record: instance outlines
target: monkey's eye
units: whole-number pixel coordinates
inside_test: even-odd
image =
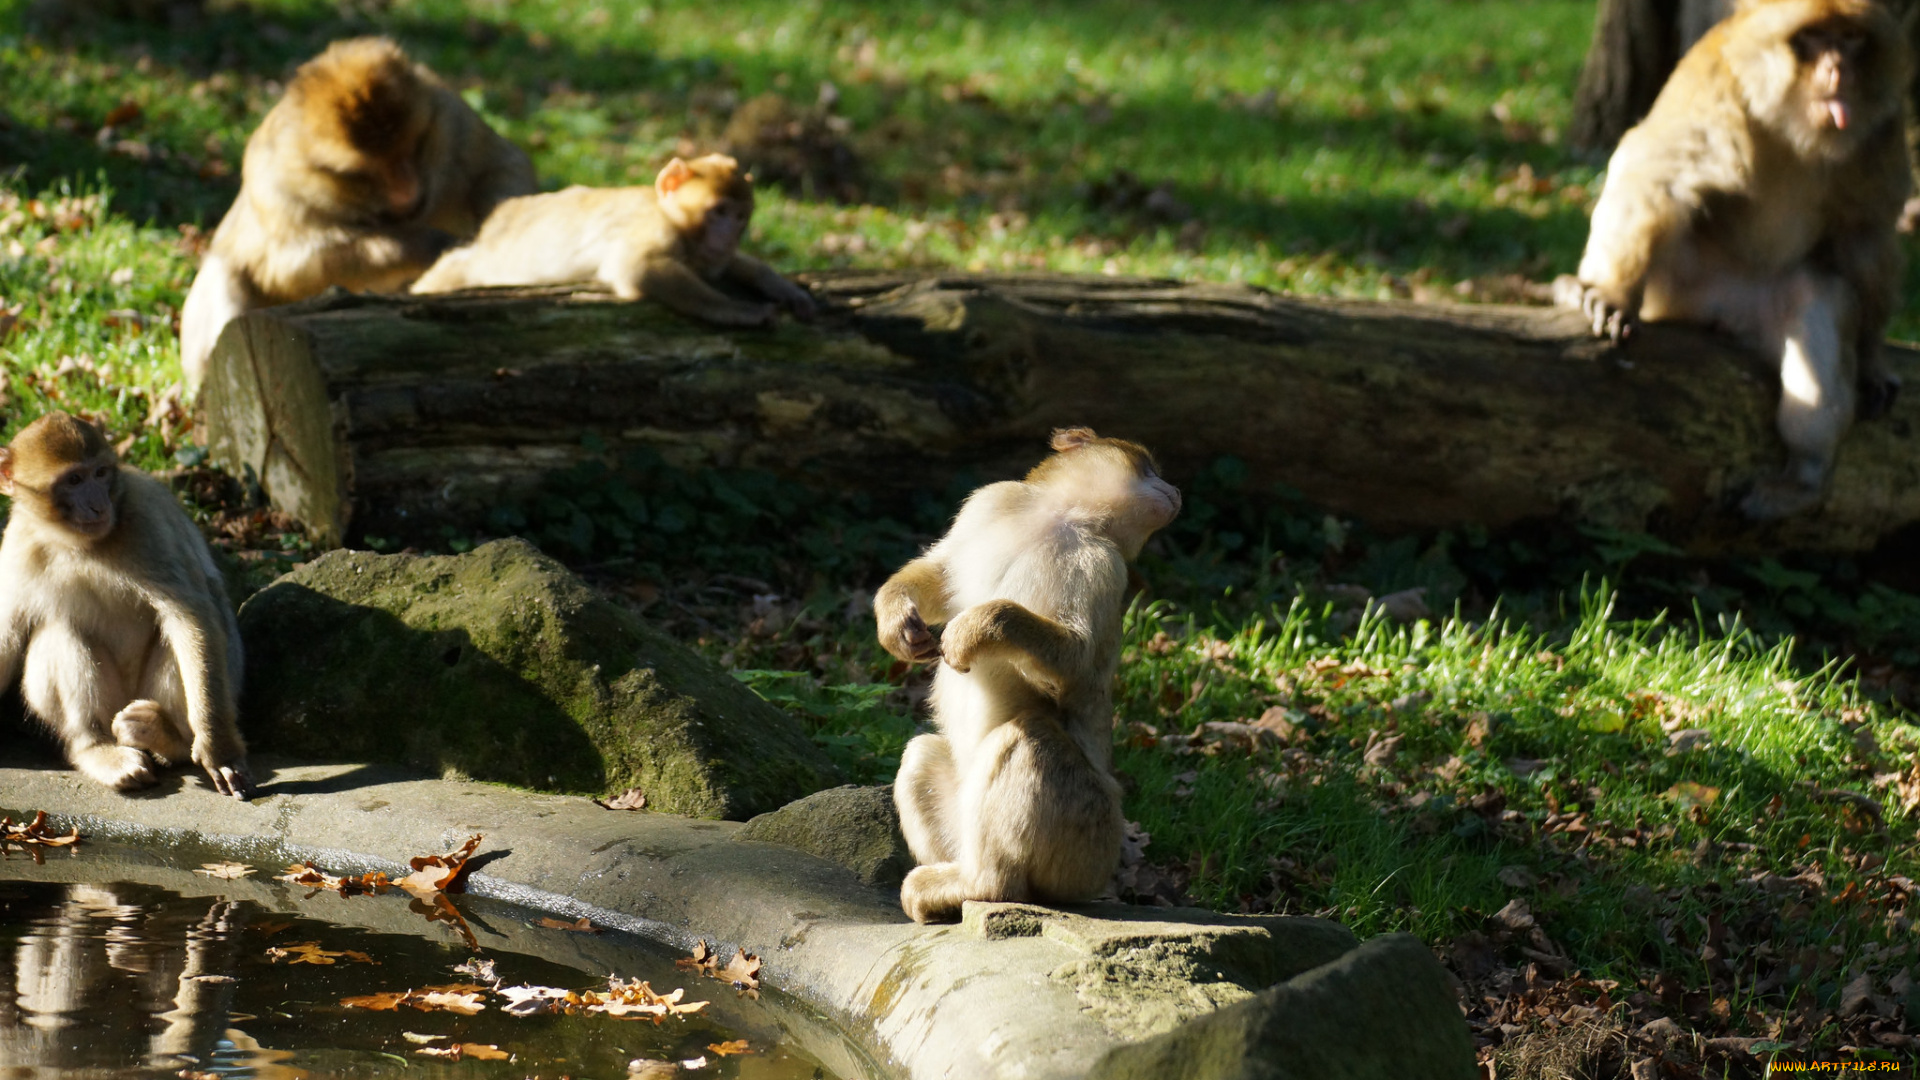
[[[98,479],[103,479],[107,477],[110,471],[109,467],[103,465],[97,468],[94,475]]]

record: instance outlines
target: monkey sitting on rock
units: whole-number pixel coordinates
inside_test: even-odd
[[[1053,433],[1053,454],[1021,480],[987,485],[969,496],[945,537],[886,581],[874,600],[880,642],[894,657],[911,662],[938,660],[931,702],[938,733],[918,736],[907,746],[893,790],[904,833],[918,864],[902,884],[902,909],[918,922],[953,919],[967,900],[1063,903],[1092,899],[1106,886],[1119,862],[1123,827],[1120,787],[1109,771],[1113,722],[1112,684],[1118,663],[1130,564],[1152,533],[1170,523],[1181,509],[1180,493],[1160,477],[1151,455],[1135,444],[1076,427]],[[946,624],[937,643],[929,627]]]

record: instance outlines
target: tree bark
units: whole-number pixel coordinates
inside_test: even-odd
[[[1571,145],[1582,152],[1610,153],[1621,137],[1645,115],[1682,54],[1679,26],[1680,0],[1599,0],[1594,33],[1577,88],[1569,137]]]
[[[256,476],[276,506],[306,522],[318,540],[425,535],[432,525],[480,523],[491,506],[528,496],[546,474],[598,455],[651,446],[676,466],[758,467],[827,490],[858,490],[897,504],[968,471],[991,478],[1015,476],[1043,455],[1051,428],[1079,424],[1146,443],[1176,481],[1226,454],[1247,463],[1251,498],[1285,484],[1333,511],[1389,530],[1508,526],[1548,518],[1656,534],[1698,552],[1785,547],[1855,552],[1920,519],[1920,402],[1908,394],[1885,420],[1854,426],[1823,510],[1770,526],[1752,526],[1733,509],[1743,491],[1785,459],[1772,419],[1780,388],[1774,366],[1699,328],[1644,326],[1624,350],[1593,341],[1576,315],[1551,309],[1295,299],[1240,286],[1090,278],[845,273],[811,279],[827,311],[816,325],[728,333],[684,320],[655,305],[558,290],[457,294],[433,299],[336,295],[247,314],[221,336],[205,396],[212,457],[232,471]],[[1893,348],[1891,366],[1920,387],[1920,355]]]

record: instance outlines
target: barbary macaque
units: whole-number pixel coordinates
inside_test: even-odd
[[[324,53],[303,65],[246,145],[240,194],[216,230],[182,312],[182,361],[189,390],[197,390],[218,335],[230,320],[251,309],[309,298],[334,285],[357,291],[399,292],[457,240],[471,237],[501,200],[538,190],[528,156],[490,129],[460,97],[388,38],[368,37],[334,42]]]
[[[1892,15],[1872,0],[1742,0],[1734,14],[1708,31],[1681,61],[1644,121],[1627,133],[1612,157],[1578,275],[1556,283],[1559,302],[1582,309],[1597,336],[1623,340],[1636,320],[1696,322],[1720,327],[1780,363],[1782,391],[1776,422],[1790,455],[1784,472],[1760,481],[1741,503],[1750,519],[1773,520],[1809,509],[1822,498],[1840,440],[1857,411],[1867,418],[1885,412],[1899,386],[1881,358],[1881,335],[1901,293],[1902,261],[1894,231],[1910,186],[1902,98],[1909,75],[1908,47]]]
[[[907,747],[893,788],[904,834],[919,865],[902,882],[902,909],[919,923],[956,918],[965,900],[1065,903],[1090,899],[1103,891],[1119,862],[1123,827],[1120,788],[1110,772],[1113,708],[1111,697],[1129,578],[1128,567],[1151,534],[1171,522],[1182,507],[1179,491],[1163,480],[1145,448],[1074,427],[1054,432],[1051,455],[1022,480],[987,485],[967,498],[946,536],[891,577],[874,598],[880,644],[906,662],[939,660],[930,704],[939,733],[917,736]],[[937,643],[929,627],[946,624]]]
[[[19,677],[26,706],[59,739],[72,766],[103,785],[124,791],[155,783],[155,767],[196,763],[220,793],[248,799],[254,790],[236,717],[243,658],[238,626],[218,568],[203,537],[163,483],[121,463],[97,427],[56,411],[29,423],[0,453],[0,492],[13,500],[0,545],[0,687]]]
[[[685,315],[725,326],[771,325],[779,305],[803,320],[812,318],[816,308],[809,293],[763,263],[737,251],[751,218],[754,200],[751,179],[730,155],[710,154],[688,162],[676,156],[660,172],[653,187],[595,188],[577,186],[553,193],[515,198],[500,205],[471,244],[448,252],[411,287],[414,293],[442,293],[466,288],[602,282],[624,300],[649,298]],[[723,279],[732,279],[775,303],[734,299],[713,286]]]

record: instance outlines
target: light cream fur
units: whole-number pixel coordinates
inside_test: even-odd
[[[902,660],[941,658],[930,703],[939,733],[915,737],[905,752],[894,790],[904,832],[919,865],[902,884],[902,908],[918,922],[954,918],[965,900],[1073,902],[1098,895],[1118,863],[1122,825],[1119,787],[1111,776],[1112,682],[1117,666],[1129,563],[1152,532],[1175,517],[1181,500],[1137,447],[1075,429],[1055,436],[1062,450],[1023,481],[992,484],[969,496],[945,537],[891,578],[875,597],[880,642]],[[947,624],[936,652],[928,627]]]

